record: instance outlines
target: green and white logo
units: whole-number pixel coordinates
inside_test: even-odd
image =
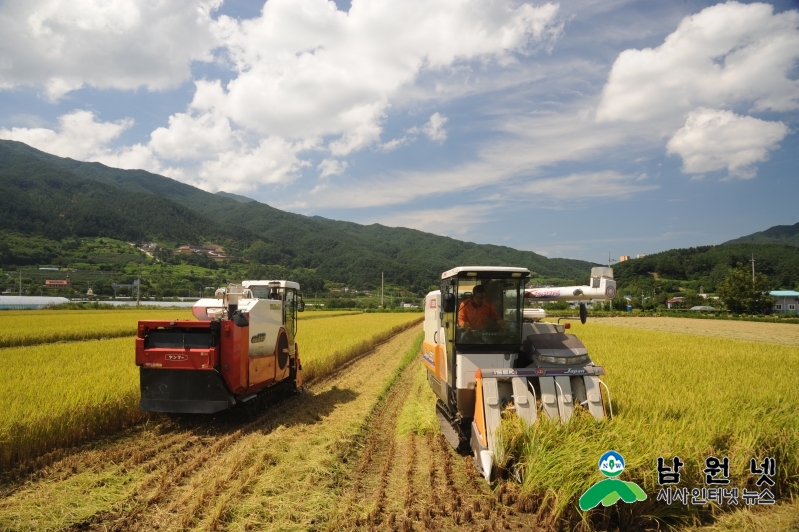
[[[604,453],[599,459],[598,466],[603,475],[609,477],[593,485],[580,497],[579,504],[581,510],[587,511],[601,504],[606,507],[614,504],[620,499],[628,503],[646,500],[646,494],[635,482],[628,482],[613,478],[619,476],[624,469],[625,465],[624,459],[618,452],[611,450]]]

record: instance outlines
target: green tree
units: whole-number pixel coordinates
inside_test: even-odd
[[[731,312],[758,314],[767,312],[773,307],[774,299],[768,295],[769,281],[765,274],[757,273],[754,278],[754,283],[748,269],[739,264],[737,268],[730,270],[726,278],[720,282],[717,288],[717,292],[720,298]]]

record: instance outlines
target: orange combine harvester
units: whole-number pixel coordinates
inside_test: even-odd
[[[297,390],[302,384],[299,349],[295,341],[297,330],[297,313],[304,310],[298,283],[282,281],[244,281],[240,284],[218,289],[213,299],[201,299],[191,308],[196,320],[139,320],[136,342],[136,364],[140,367],[141,411],[184,413],[215,413],[241,403],[250,409]]]

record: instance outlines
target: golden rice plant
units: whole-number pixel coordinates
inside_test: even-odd
[[[0,402],[4,409],[0,421],[0,470],[30,458],[105,433],[141,419],[143,414],[138,411],[139,391],[138,369],[134,362],[134,343],[133,337],[0,349]],[[355,316],[342,316],[309,321],[300,325],[298,340],[306,380],[328,374],[353,357],[358,356],[420,318],[413,314],[362,314]]]
[[[143,309],[115,310],[66,310],[6,311],[0,312],[0,348],[6,347],[25,346],[64,341],[72,341],[129,336],[136,334],[138,320],[151,319],[192,319],[191,309]]]
[[[667,462],[678,455],[685,464],[679,487],[704,488],[705,459],[710,456],[729,457],[731,487],[750,488],[749,458],[776,457],[777,469],[775,493],[778,499],[787,499],[799,493],[799,379],[799,348],[711,337],[588,324],[571,329],[585,343],[594,361],[607,369],[604,379],[611,389],[614,419],[596,423],[589,415],[577,416],[565,425],[542,420],[530,428],[513,419],[503,423],[504,452],[516,457],[524,480],[520,490],[525,505],[552,520],[606,527],[610,518],[623,528],[657,520],[663,523],[697,523],[699,519],[731,508],[663,503],[656,500],[658,492],[657,457],[663,457]],[[577,499],[593,484],[603,478],[596,464],[601,455],[612,448],[622,454],[627,464],[622,479],[636,482],[648,495],[647,501],[599,508],[583,513],[577,507]]]
[[[139,419],[138,402],[138,369],[133,362],[134,344],[132,338],[41,345],[32,347],[3,349],[0,354],[3,364],[0,370],[0,402],[5,408],[0,420],[0,468],[4,469],[20,461],[103,433]]]
[[[301,325],[296,339],[299,346],[304,378],[310,380],[327,375],[349,361],[369,351],[378,343],[383,341],[412,324],[420,322],[423,318],[420,314],[406,313],[373,313],[354,316],[344,316]]]
[[[363,313],[363,312],[359,310],[351,311],[345,311],[316,311],[299,313],[298,318],[302,321],[304,321],[349,315],[359,315]]]

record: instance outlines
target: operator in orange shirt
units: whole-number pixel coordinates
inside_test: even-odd
[[[486,300],[485,289],[483,285],[476,285],[473,290],[473,294],[471,298],[461,303],[458,314],[458,323],[459,327],[466,331],[484,328],[488,325],[489,320],[496,322],[500,327],[504,327],[505,323],[496,310],[494,306],[491,302]]]

